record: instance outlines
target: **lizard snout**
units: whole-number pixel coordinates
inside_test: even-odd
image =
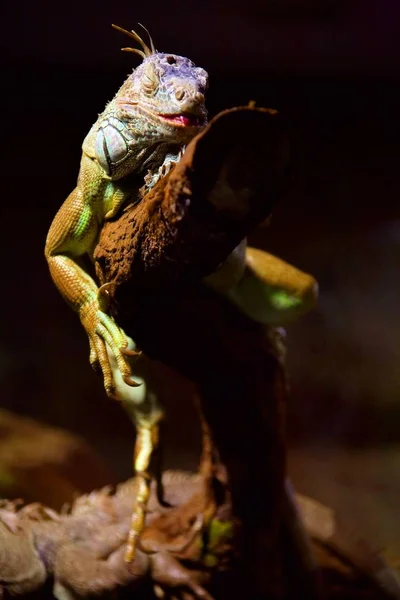
[[[196,90],[193,86],[187,85],[180,85],[176,87],[174,92],[175,98],[179,103],[187,103],[192,105],[195,104],[204,104],[205,100],[204,94]]]

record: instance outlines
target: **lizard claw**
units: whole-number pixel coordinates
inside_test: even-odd
[[[122,378],[125,384],[126,383],[128,386],[133,387],[138,387],[142,385],[142,383],[139,383],[135,381],[129,376],[123,376]]]
[[[112,366],[107,351],[107,346],[110,349],[113,359],[115,359],[115,368],[117,368],[123,378],[129,379],[131,372],[131,367],[129,363],[129,355],[122,352],[129,346],[129,340],[125,333],[118,326],[111,317],[106,314],[102,308],[107,300],[108,290],[114,283],[108,283],[101,287],[99,290],[97,299],[82,307],[80,314],[81,321],[87,332],[89,337],[90,349],[90,362],[93,368],[98,371],[100,367],[103,374],[104,384],[107,395],[111,396],[116,394],[116,384]],[[132,386],[137,382],[128,384]]]
[[[137,351],[133,350],[128,347],[123,347],[125,348],[121,348],[121,352],[125,355],[129,357],[136,358],[140,357],[142,355],[142,351]]]
[[[110,300],[110,294],[109,290],[113,287],[115,286],[115,282],[108,282],[104,284],[98,289],[97,295],[100,308],[103,312],[106,312],[109,306]]]

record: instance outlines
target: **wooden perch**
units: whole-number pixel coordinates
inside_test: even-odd
[[[266,559],[273,563],[285,471],[285,450],[283,424],[285,380],[274,334],[269,337],[264,327],[247,319],[225,300],[201,284],[201,278],[215,270],[256,225],[269,215],[276,200],[285,188],[288,152],[281,119],[276,112],[265,109],[242,108],[225,111],[216,117],[203,132],[190,143],[180,163],[139,204],[131,206],[115,221],[104,226],[95,253],[96,269],[100,283],[115,282],[111,292],[111,308],[116,320],[150,358],[161,360],[196,383],[200,392],[202,408],[223,463],[228,471],[235,516],[244,523],[238,550],[242,557],[241,576],[235,585],[245,593],[268,594],[276,584],[265,568]]]
[[[113,598],[135,598],[142,600],[155,600],[163,591],[168,597],[211,600],[202,586],[210,582],[210,573],[214,573],[214,585],[211,591],[217,598],[219,589],[223,598],[244,598],[238,594],[229,594],[229,580],[223,579],[228,566],[234,564],[235,555],[230,526],[232,511],[228,495],[221,495],[216,517],[218,524],[207,554],[202,553],[203,543],[195,522],[204,501],[204,482],[200,476],[168,471],[164,476],[165,498],[174,508],[165,508],[158,503],[153,484],[143,541],[132,566],[122,560],[129,525],[132,495],[135,491],[135,481],[131,480],[118,486],[116,490],[106,488],[77,499],[68,514],[60,514],[39,504],[28,505],[18,510],[12,502],[3,501],[0,508],[0,597],[14,597],[31,598],[50,599],[67,600],[92,597]],[[370,578],[363,576],[337,542],[333,546],[327,542],[327,531],[332,529],[331,511],[308,498],[300,498],[300,505],[307,514],[307,524],[317,542],[318,560],[328,583],[327,599],[382,600],[396,597],[384,593]],[[299,598],[299,587],[287,585],[283,598]],[[291,562],[285,565],[284,581],[294,583]],[[285,555],[285,532],[281,530],[279,546]],[[382,572],[382,563],[374,556],[375,568]]]
[[[172,172],[161,180],[155,188],[138,204],[128,207],[121,217],[104,225],[95,254],[97,273],[101,283],[112,281],[117,285],[112,299],[117,305],[120,319],[124,303],[124,283],[127,287],[130,300],[133,293],[141,299],[147,292],[199,280],[213,271],[254,227],[268,216],[285,186],[288,155],[288,147],[281,118],[275,111],[264,109],[237,108],[222,112],[188,146],[182,159]]]
[[[216,269],[249,232],[268,215],[286,184],[287,146],[279,114],[265,109],[243,108],[223,112],[189,145],[182,160],[138,205],[134,200],[118,219],[105,225],[95,252],[96,270],[100,283],[115,282],[110,291],[110,308],[119,323],[148,357],[162,361],[196,383],[204,416],[221,460],[212,475],[214,510],[206,528],[202,527],[209,506],[210,476],[179,474],[164,474],[165,499],[172,507],[166,507],[158,503],[153,484],[145,527],[134,562],[129,566],[123,558],[136,482],[123,483],[114,494],[106,490],[78,499],[69,514],[60,515],[37,504],[17,511],[13,505],[5,502],[0,511],[0,580],[4,591],[20,596],[35,590],[45,599],[46,583],[52,581],[58,600],[101,595],[151,600],[158,596],[182,600],[315,598],[311,564],[294,551],[294,540],[302,537],[301,526],[295,532],[284,515],[294,512],[285,489],[284,409],[287,394],[281,333],[249,320],[224,298],[202,284],[201,279]],[[381,597],[375,587],[371,599]],[[306,578],[299,564],[311,573]]]
[[[233,545],[237,561],[220,588],[214,581],[215,598],[271,598],[298,597],[299,591],[311,600],[320,592],[311,571],[314,567],[301,553],[303,535],[295,514],[284,520],[288,497],[284,490],[285,464],[284,415],[286,391],[282,341],[278,330],[269,329],[248,319],[223,298],[201,283],[201,279],[216,269],[252,229],[269,215],[275,202],[285,189],[287,177],[287,144],[281,120],[277,112],[264,109],[241,108],[226,111],[217,116],[204,131],[190,143],[180,163],[138,204],[129,206],[120,217],[104,226],[95,254],[97,275],[101,283],[114,282],[111,292],[111,309],[117,321],[149,357],[162,361],[193,381],[199,390],[202,410],[227,473],[232,505],[229,512],[242,525]]]

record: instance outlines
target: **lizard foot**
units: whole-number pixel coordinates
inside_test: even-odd
[[[132,386],[136,386],[140,384],[131,379],[131,367],[129,361],[129,356],[124,352],[128,347],[129,339],[123,331],[117,325],[101,308],[101,303],[97,299],[84,305],[80,311],[80,319],[89,337],[90,351],[90,362],[93,368],[97,371],[101,371],[103,375],[105,389],[108,395],[112,397],[115,392],[115,384],[106,346],[110,348],[112,354],[117,364],[119,370],[125,382]]]

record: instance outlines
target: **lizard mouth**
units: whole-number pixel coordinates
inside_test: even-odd
[[[181,113],[177,114],[158,114],[158,116],[172,124],[178,127],[199,127],[204,124],[205,118],[201,116],[191,113]]]
[[[156,113],[144,107],[139,107],[138,102],[133,102],[124,98],[122,98],[117,101],[118,106],[127,112],[137,114],[138,109],[149,114],[152,114],[174,126],[179,128],[194,127],[200,127],[204,125],[207,117],[199,111],[198,113],[193,112],[173,113]]]

